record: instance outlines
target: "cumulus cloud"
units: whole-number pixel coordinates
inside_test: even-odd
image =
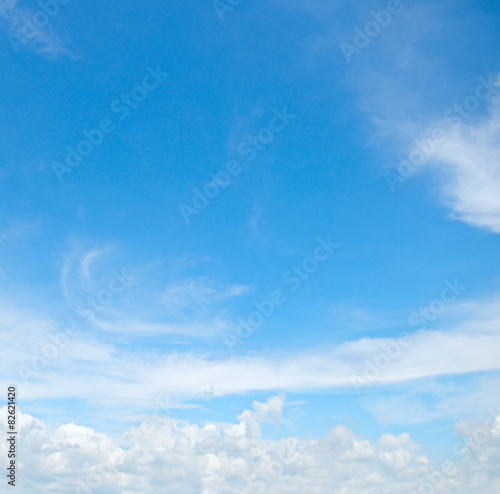
[[[268,399],[266,403],[254,402],[251,410],[246,410],[237,416],[238,422],[224,425],[208,424],[201,426],[159,414],[126,431],[120,438],[112,438],[87,427],[71,423],[63,425],[54,430],[42,421],[27,414],[20,414],[19,493],[48,492],[55,494],[87,493],[111,494],[154,493],[166,491],[199,494],[301,493],[329,494],[333,491],[345,494],[400,494],[437,491],[470,494],[498,491],[499,481],[496,467],[500,458],[500,416],[492,417],[485,423],[458,423],[457,428],[460,438],[446,460],[434,462],[422,454],[420,446],[406,433],[398,435],[383,434],[376,443],[360,438],[345,426],[335,426],[324,439],[300,439],[293,436],[275,440],[261,438],[261,424],[280,419],[286,397],[280,395]],[[6,410],[5,406],[0,412],[0,430],[5,436]],[[4,440],[0,445],[0,455],[5,456],[6,446]]]

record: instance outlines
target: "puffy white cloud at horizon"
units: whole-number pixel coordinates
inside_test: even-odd
[[[445,459],[431,461],[407,433],[381,435],[376,443],[360,438],[345,426],[334,426],[326,438],[312,439],[289,437],[278,440],[262,438],[261,426],[266,423],[279,422],[286,397],[280,395],[268,399],[266,403],[254,402],[251,410],[246,410],[237,416],[239,422],[225,425],[207,424],[202,426],[160,415],[151,416],[137,427],[130,428],[118,440],[89,428],[71,423],[52,429],[42,421],[28,414],[20,414],[18,491],[22,494],[41,491],[57,494],[83,493],[110,494],[155,493],[165,489],[189,494],[276,493],[303,493],[330,494],[332,490],[346,494],[400,494],[437,491],[458,494],[481,494],[495,491],[500,485],[500,479],[496,468],[500,457],[500,416],[492,415],[477,423],[459,422],[456,427],[459,437]],[[6,406],[0,410],[0,430],[5,434]],[[0,445],[0,454],[6,455],[6,445],[4,440]]]

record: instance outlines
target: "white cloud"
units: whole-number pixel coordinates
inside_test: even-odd
[[[494,299],[486,304],[470,303],[456,310],[464,315],[459,326],[454,323],[454,313],[451,321],[442,320],[443,331],[416,331],[408,345],[398,347],[396,338],[362,339],[319,349],[304,350],[293,355],[284,352],[267,356],[222,355],[211,359],[193,352],[176,352],[164,346],[153,350],[134,345],[133,349],[120,343],[129,331],[152,330],[138,321],[129,327],[113,327],[117,335],[105,343],[82,326],[78,333],[64,335],[65,328],[31,314],[11,308],[1,314],[0,344],[11,349],[3,356],[0,382],[6,384],[15,380],[23,384],[24,400],[63,398],[87,399],[95,404],[118,407],[135,405],[128,397],[133,395],[138,402],[159,395],[184,400],[207,395],[220,396],[257,391],[316,392],[329,389],[351,388],[355,382],[362,393],[370,386],[387,386],[419,379],[500,370],[499,345],[500,300]],[[158,326],[156,338],[160,337],[162,329],[179,332],[182,328]],[[432,411],[421,416],[432,420],[434,415]],[[375,412],[382,417],[386,413],[379,407]],[[152,339],[148,345],[155,347],[158,340]],[[481,402],[480,397],[476,395],[474,402]],[[488,394],[487,386],[480,393]],[[408,413],[408,422],[414,421]],[[201,331],[196,326],[191,331]]]
[[[75,312],[74,320],[80,325],[103,332],[126,335],[166,335],[171,343],[173,337],[178,337],[181,343],[185,343],[188,339],[214,337],[234,330],[234,323],[230,320],[227,307],[229,300],[244,295],[250,291],[249,286],[220,282],[208,277],[178,277],[178,272],[195,263],[206,262],[206,258],[187,258],[169,264],[163,272],[157,267],[165,262],[145,266],[137,265],[130,267],[121,265],[121,257],[115,246],[107,246],[100,248],[84,248],[79,241],[73,241],[73,245],[65,254],[60,273],[60,287],[66,306]],[[165,279],[176,279],[165,284]],[[113,251],[114,256],[106,255]]]
[[[54,55],[64,54],[69,55],[70,53],[59,38],[53,31],[50,25],[51,19],[38,4],[34,9],[24,6],[20,6],[17,0],[2,0],[0,7],[0,19],[4,19],[9,40],[16,52],[25,47],[33,49],[39,54]],[[38,27],[39,18],[42,19],[47,18],[46,26]],[[56,16],[65,5],[60,5],[56,2],[59,7]]]
[[[454,218],[496,233],[500,233],[500,96],[491,99],[489,118],[485,121],[470,123],[464,123],[460,126],[448,130],[443,142],[437,146],[432,159],[440,169],[444,171],[443,191],[445,199],[452,209]]]
[[[17,3],[17,0],[3,0],[0,4],[0,17],[6,18],[7,19],[11,13],[15,8]]]
[[[190,308],[194,306],[200,307],[214,304],[233,297],[241,295],[249,291],[249,287],[241,285],[221,285],[212,280],[205,278],[199,278],[195,279],[189,279],[173,282],[167,285],[163,291],[162,296],[162,300],[166,307],[173,312],[181,309]]]
[[[288,437],[278,440],[262,439],[261,428],[263,423],[279,419],[285,402],[284,396],[274,396],[265,403],[254,402],[252,410],[246,410],[238,416],[238,423],[201,426],[159,415],[150,417],[138,426],[130,429],[118,440],[89,428],[70,423],[53,430],[43,422],[27,414],[20,414],[18,493],[47,492],[54,494],[91,493],[108,494],[156,493],[166,491],[201,494],[300,493],[329,494],[333,491],[344,494],[404,494],[416,492],[427,483],[456,494],[476,494],[497,491],[499,484],[497,466],[500,459],[500,416],[483,424],[456,424],[460,440],[449,454],[447,463],[430,461],[406,432],[400,435],[384,434],[374,443],[358,437],[345,426],[334,426],[324,439],[303,439]],[[0,410],[0,432],[5,435],[6,411],[6,406]],[[6,440],[0,443],[0,456],[6,457]]]
[[[111,247],[107,247],[107,248],[99,250],[100,249],[92,249],[85,254],[82,259],[80,263],[80,271],[83,278],[87,280],[91,279],[91,269],[93,265],[97,262],[99,258],[113,250]]]

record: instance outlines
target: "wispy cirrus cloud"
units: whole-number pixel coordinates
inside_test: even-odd
[[[102,249],[92,249],[85,254],[82,259],[80,264],[80,268],[81,274],[84,279],[90,279],[91,275],[91,269],[93,264],[95,264],[100,257],[112,251],[114,249],[110,247]]]
[[[50,320],[21,317],[21,311],[3,321],[2,344],[18,340],[14,338],[21,326],[24,340],[10,344],[14,351],[4,357],[4,369],[16,369],[18,378],[24,380],[23,395],[26,400],[51,399],[55,398],[82,399],[102,405],[111,398],[118,404],[130,406],[136,400],[143,400],[158,394],[167,394],[179,400],[188,400],[202,395],[209,390],[215,396],[259,392],[285,391],[290,392],[315,392],[327,390],[353,390],[354,384],[364,392],[372,387],[382,388],[412,381],[500,370],[500,360],[497,349],[500,343],[500,336],[497,329],[500,319],[500,302],[496,298],[483,311],[481,304],[458,326],[452,321],[440,331],[415,331],[405,345],[395,352],[394,347],[398,340],[394,338],[364,338],[325,348],[303,350],[292,355],[283,352],[270,355],[234,356],[230,358],[210,358],[191,349],[181,352],[164,345],[169,326],[160,326],[145,333],[140,320],[129,322],[130,327],[121,327],[118,321],[114,325],[115,339],[98,340],[94,333],[82,330],[65,344],[65,348],[49,359],[51,363],[41,371],[33,372],[32,360],[36,354],[43,354],[43,344],[53,344],[62,328]],[[132,348],[125,337],[127,333],[140,335],[142,331],[149,339]],[[198,336],[204,331],[218,331],[206,320],[206,328],[192,326]],[[170,327],[170,332],[186,332],[186,327],[181,325],[176,329]],[[6,383],[13,378],[8,372],[1,378]],[[373,365],[379,366],[378,375],[373,379]],[[89,376],[99,376],[99,380],[89,379]],[[93,350],[82,352],[86,345]],[[23,341],[32,341],[33,345],[25,345]]]
[[[71,55],[71,51],[67,47],[54,31],[51,25],[51,19],[60,12],[61,8],[65,8],[67,3],[60,4],[56,1],[51,4],[48,8],[43,8],[37,3],[37,8],[33,8],[23,5],[19,5],[18,0],[2,0],[0,7],[0,21],[4,28],[3,30],[12,48],[16,53],[24,49],[30,49],[41,55],[55,56],[60,55]]]
[[[162,301],[167,309],[173,312],[192,307],[201,307],[218,303],[225,300],[247,293],[251,289],[247,286],[241,285],[225,285],[205,277],[200,278],[192,278],[173,282],[168,284],[163,291],[161,295]]]
[[[500,97],[496,97],[491,101],[489,117],[475,122],[462,125],[458,128],[449,130],[443,143],[438,145],[432,159],[444,172],[442,187],[445,199],[453,211],[453,217],[474,226],[486,229],[496,233],[500,233]]]

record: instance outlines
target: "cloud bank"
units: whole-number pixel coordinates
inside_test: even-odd
[[[20,414],[19,493],[48,492],[55,494],[85,493],[116,494],[179,492],[190,494],[276,493],[353,494],[396,494],[440,492],[459,494],[498,492],[500,481],[496,467],[500,459],[500,416],[491,416],[483,423],[459,423],[456,428],[460,438],[446,460],[433,462],[422,453],[420,447],[405,433],[399,435],[383,434],[376,443],[360,438],[345,426],[334,426],[323,439],[302,439],[294,437],[275,440],[262,438],[262,425],[269,422],[279,423],[286,397],[279,395],[268,399],[266,403],[254,402],[251,410],[246,410],[237,416],[238,423],[199,425],[181,421],[159,414],[130,429],[120,438],[114,439],[89,428],[69,423],[52,430],[46,423],[27,414]],[[6,407],[0,410],[0,430],[5,434]],[[6,446],[3,441],[0,446],[0,455],[6,455]]]

